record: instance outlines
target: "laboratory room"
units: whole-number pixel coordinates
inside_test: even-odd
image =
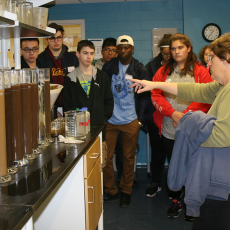
[[[230,2],[225,0],[192,0],[0,0],[0,105],[1,109],[0,126],[0,229],[7,230],[156,230],[230,230],[230,224],[230,177],[230,155],[228,149],[230,145],[227,95],[230,79],[230,16],[228,11]]]

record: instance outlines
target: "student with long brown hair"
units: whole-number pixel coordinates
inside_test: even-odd
[[[207,112],[211,105],[184,100],[180,100],[175,96],[169,93],[166,93],[159,89],[153,89],[151,96],[152,102],[156,110],[153,115],[154,121],[159,130],[159,135],[161,135],[162,148],[158,161],[162,166],[167,156],[168,163],[170,162],[175,138],[175,128],[184,114],[190,110],[194,111],[199,110]],[[193,82],[200,83],[207,83],[212,81],[209,72],[197,61],[197,57],[193,52],[193,47],[189,38],[185,35],[177,33],[170,38],[170,44],[169,44],[172,56],[166,65],[159,69],[153,78],[153,82],[166,82],[173,83],[184,82],[189,83]],[[170,218],[177,218],[181,209],[181,191],[177,192],[171,192],[172,203],[167,212],[167,216]]]

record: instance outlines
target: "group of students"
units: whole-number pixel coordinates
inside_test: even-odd
[[[105,39],[102,46],[102,58],[93,65],[95,49],[94,44],[87,40],[83,40],[78,43],[77,52],[68,52],[68,47],[63,44],[64,30],[62,26],[53,23],[48,26],[57,29],[54,37],[46,38],[48,47],[39,55],[39,39],[21,39],[21,68],[51,68],[50,82],[65,86],[56,103],[57,116],[61,116],[58,107],[62,108],[64,112],[78,108],[87,107],[91,115],[91,125],[105,125],[103,132],[103,143],[107,148],[107,161],[103,169],[104,195],[104,202],[115,202],[119,200],[118,189],[115,185],[113,163],[112,159],[115,149],[121,151],[116,151],[117,157],[120,161],[119,170],[120,175],[119,184],[121,191],[119,207],[128,207],[131,203],[131,194],[134,181],[134,157],[140,129],[149,133],[152,152],[151,157],[152,184],[146,191],[146,197],[154,197],[161,189],[161,179],[166,156],[169,164],[172,156],[176,132],[179,122],[185,118],[188,111],[201,111],[210,113],[210,108],[221,85],[225,85],[217,78],[213,78],[218,82],[213,82],[209,72],[197,59],[190,40],[185,34],[165,34],[159,43],[160,53],[145,66],[133,57],[134,47],[134,41],[130,36],[124,35],[117,38],[119,39],[109,38]],[[216,42],[210,47],[206,47],[203,54],[208,61],[208,68],[210,64],[210,60],[220,58],[220,62],[226,62],[227,69],[230,52],[225,50],[218,55],[221,43]],[[171,192],[172,203],[167,212],[167,216],[171,218],[178,217],[181,206],[182,190]],[[215,144],[210,146],[208,141],[204,147],[227,147],[228,143],[224,143],[217,138],[223,137],[223,125],[219,124],[213,138]],[[209,217],[202,215],[193,222],[193,229],[230,229],[228,228],[209,228],[207,219]],[[213,217],[213,227],[220,222]],[[175,96],[184,85],[187,89]],[[220,68],[217,63],[211,70],[212,76],[215,68]],[[214,199],[218,204],[227,202]],[[170,83],[165,89],[163,82]],[[168,90],[170,85],[174,86],[172,91]],[[191,220],[192,216],[186,215],[187,219]],[[214,112],[213,115],[218,116],[219,112]],[[228,221],[223,217],[226,226]],[[200,86],[195,87],[198,82]],[[185,187],[185,196],[187,191]]]

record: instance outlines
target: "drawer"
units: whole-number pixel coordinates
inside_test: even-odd
[[[99,136],[90,148],[86,153],[84,156],[84,178],[88,178],[88,177],[90,173],[94,167],[98,159],[100,159],[100,138]]]

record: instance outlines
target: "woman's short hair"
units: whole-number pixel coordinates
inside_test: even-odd
[[[230,58],[227,57],[227,54],[230,54],[230,33],[226,33],[222,35],[222,36],[215,40],[210,44],[210,48],[216,56],[217,56],[222,60],[226,60],[229,64],[230,62]]]

